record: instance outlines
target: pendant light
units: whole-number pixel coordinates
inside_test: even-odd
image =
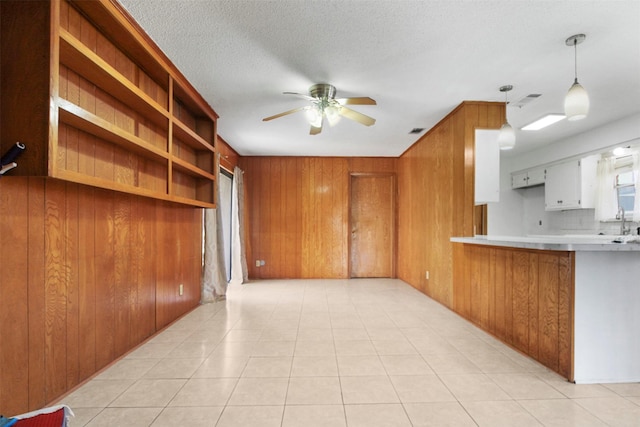
[[[507,85],[500,87],[500,91],[505,93],[505,122],[500,129],[498,139],[499,146],[501,150],[508,150],[512,149],[515,145],[515,141],[516,139],[514,130],[508,121],[507,115],[508,97],[508,92],[513,89],[513,85]]]
[[[566,39],[566,45],[575,47],[574,48],[575,79],[573,84],[565,97],[564,106],[566,116],[569,121],[573,121],[582,119],[586,117],[588,113],[590,104],[588,95],[585,89],[578,83],[577,74],[577,45],[581,43],[586,39],[586,35],[582,34],[577,34]]]

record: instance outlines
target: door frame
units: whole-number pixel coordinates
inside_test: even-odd
[[[390,177],[392,188],[391,196],[392,212],[391,224],[392,230],[391,234],[392,238],[391,256],[392,260],[391,267],[391,274],[390,278],[397,278],[397,240],[398,242],[397,227],[398,210],[397,201],[398,200],[397,175],[395,172],[350,172],[348,187],[348,250],[347,256],[348,258],[348,277],[353,279],[352,272],[352,229],[353,225],[352,210],[353,205],[352,194],[352,184],[353,180],[359,177]]]
[[[225,231],[224,227],[219,231],[223,233],[223,248],[226,274],[225,278],[228,283],[231,279],[231,270],[233,254],[232,246],[233,236],[233,186],[236,185],[234,178],[234,174],[220,165],[219,170],[220,183],[218,183],[218,201],[220,202],[220,206],[216,206],[216,209],[220,209],[221,216],[226,216],[229,221],[228,225],[229,229]],[[223,175],[231,181],[229,206],[229,210],[224,213],[222,209],[222,199],[221,195],[220,184],[222,181],[221,175]],[[224,217],[221,225],[225,225]],[[228,264],[227,261],[227,256],[228,258]]]

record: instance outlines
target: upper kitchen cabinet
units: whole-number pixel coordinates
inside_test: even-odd
[[[169,60],[115,0],[77,1],[58,0],[38,1],[0,1],[1,15],[2,66],[0,147],[3,152],[18,141],[27,146],[11,175],[46,176],[87,185],[201,207],[213,207],[216,163],[216,114]]]
[[[545,195],[545,207],[546,211],[591,208],[595,208],[596,173],[598,160],[599,156],[595,155],[546,167]]]
[[[525,188],[545,184],[546,177],[546,173],[544,168],[537,168],[511,174],[511,179],[512,189]]]

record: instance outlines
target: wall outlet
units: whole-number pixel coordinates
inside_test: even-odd
[[[429,280],[430,276],[430,274],[428,270],[427,270],[425,274],[425,279],[428,280]]]
[[[184,292],[184,288],[183,284],[180,284],[179,287],[179,295],[182,296]]]
[[[261,261],[260,260],[256,260],[255,262],[255,266],[258,267],[262,266],[261,265]]]

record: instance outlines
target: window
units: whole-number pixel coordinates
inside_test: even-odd
[[[615,186],[618,209],[623,208],[626,214],[634,211],[636,189],[635,188],[636,176],[637,172],[633,170],[633,160],[631,156],[624,156],[615,159]]]

